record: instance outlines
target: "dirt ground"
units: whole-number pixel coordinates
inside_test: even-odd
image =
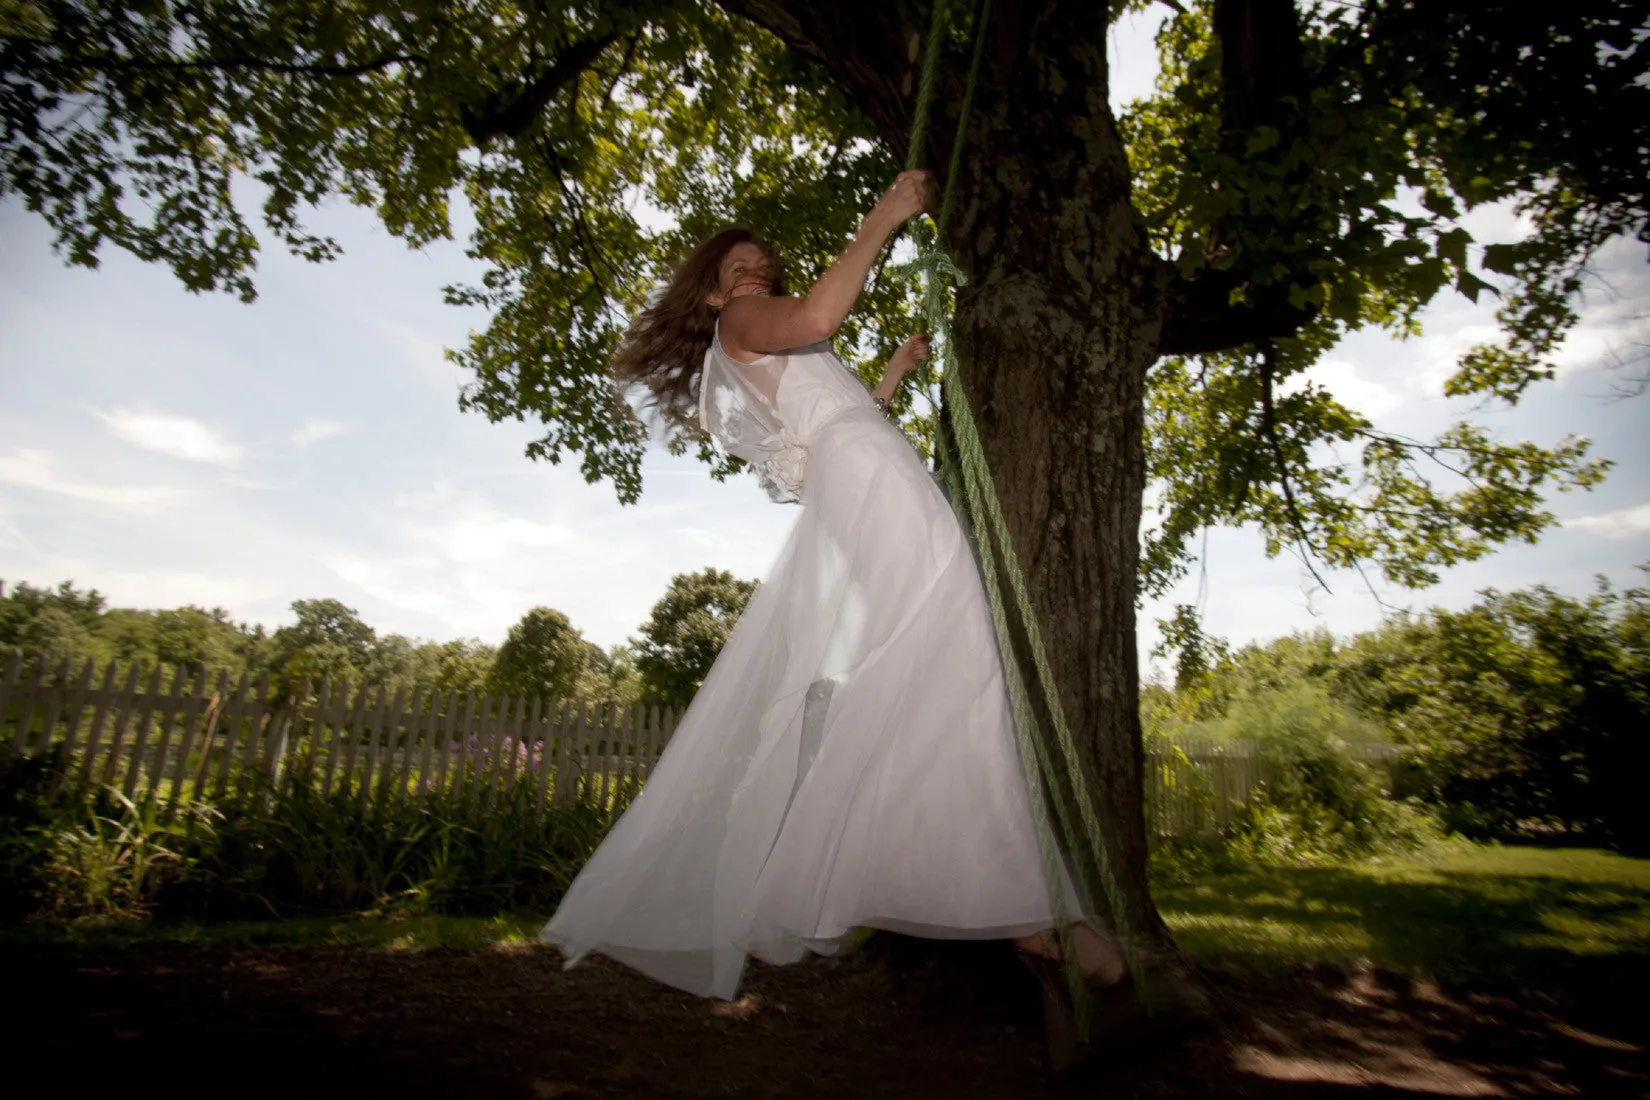
[[[599,958],[566,972],[549,948],[404,951],[339,948],[204,949],[161,945],[109,951],[6,948],[0,958],[8,1007],[8,1080],[50,1081],[55,1096],[91,1096],[143,1082],[173,1095],[504,1098],[691,1097],[1001,1097],[1089,1095],[1111,1098],[1277,1097],[1283,1100],[1421,1097],[1650,1097],[1650,998],[1610,989],[1499,994],[1438,986],[1375,972],[1308,970],[1284,976],[1209,974],[1223,1010],[1215,1027],[1185,1040],[1139,1047],[1055,1085],[1044,1072],[1034,983],[1000,945],[950,945],[915,962],[898,947],[780,969],[751,964],[741,1000],[730,1004],[687,997]]]

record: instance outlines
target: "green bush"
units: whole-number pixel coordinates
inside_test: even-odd
[[[1381,769],[1364,759],[1368,746],[1384,744],[1381,725],[1333,699],[1319,680],[1299,680],[1239,697],[1220,718],[1201,723],[1193,731],[1217,740],[1252,742],[1272,775],[1248,800],[1222,834],[1231,855],[1243,861],[1269,864],[1332,861],[1421,844],[1435,829],[1417,806],[1390,798]]]
[[[551,910],[635,790],[623,791],[609,808],[584,800],[573,807],[539,813],[528,784],[491,784],[464,770],[442,790],[414,790],[403,799],[372,798],[353,785],[325,793],[310,770],[298,766],[277,789],[256,787],[217,802],[185,802],[169,813],[156,800],[133,801],[108,788],[63,796],[48,795],[64,762],[46,755],[0,762],[0,853],[5,858],[4,920],[142,917],[214,919],[362,912],[459,915]]]
[[[40,907],[47,880],[50,861],[48,829],[53,819],[50,789],[61,785],[65,762],[64,753],[57,751],[26,757],[0,744],[0,920],[15,921]]]

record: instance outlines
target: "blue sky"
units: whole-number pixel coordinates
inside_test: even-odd
[[[751,578],[764,575],[798,513],[770,502],[748,476],[718,485],[690,460],[650,454],[642,503],[620,507],[610,487],[523,457],[531,425],[490,423],[455,406],[463,375],[442,357],[485,318],[441,303],[440,287],[478,275],[457,241],[410,252],[360,209],[329,204],[311,222],[344,243],[343,259],[309,266],[272,247],[262,254],[256,304],[186,293],[166,270],[108,250],[99,270],[69,269],[51,252],[49,230],[16,202],[0,203],[0,579],[45,584],[68,578],[103,591],[115,606],[223,605],[237,618],[278,626],[294,598],[338,597],[381,631],[438,639],[474,636],[494,643],[529,606],[558,607],[592,640],[610,646],[633,634],[673,574],[713,565]],[[1650,272],[1643,246],[1621,241],[1600,256],[1582,327],[1560,353],[1561,375],[1515,408],[1476,412],[1502,436],[1549,442],[1579,431],[1618,466],[1600,490],[1553,499],[1564,526],[1533,547],[1519,545],[1450,572],[1422,593],[1375,586],[1391,606],[1465,606],[1482,587],[1516,588],[1542,582],[1579,595],[1599,572],[1628,585],[1650,553],[1650,398],[1610,400],[1629,372],[1610,365],[1650,345]],[[1375,625],[1382,608],[1358,576],[1329,575],[1333,596],[1319,591],[1292,558],[1264,559],[1258,534],[1243,530],[1211,532],[1205,567],[1141,614],[1143,653],[1169,603],[1202,601],[1208,629],[1242,642],[1320,625],[1345,632]],[[1427,436],[1474,407],[1440,395],[1456,355],[1493,332],[1493,306],[1450,297],[1426,313],[1427,336],[1404,343],[1365,333],[1334,350],[1314,376],[1385,429]],[[1150,15],[1129,19],[1114,34],[1114,101],[1146,91],[1154,70]],[[1481,240],[1511,239],[1520,229],[1507,210],[1487,209],[1472,218]]]

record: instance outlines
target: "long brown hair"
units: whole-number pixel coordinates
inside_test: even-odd
[[[785,280],[781,258],[773,246],[750,228],[735,226],[721,230],[692,249],[677,266],[663,292],[632,321],[615,354],[611,369],[622,386],[643,385],[652,393],[649,402],[668,424],[697,432],[698,386],[704,358],[715,334],[716,312],[704,299],[718,288],[719,266],[729,250],[740,243],[754,243],[764,254],[773,294],[785,294]]]

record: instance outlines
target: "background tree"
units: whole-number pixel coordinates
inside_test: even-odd
[[[1650,611],[1650,592],[1640,587],[1617,592],[1603,582],[1588,599],[1571,599],[1542,586],[1512,593],[1486,592],[1478,604],[1461,612],[1436,609],[1424,617],[1396,619],[1348,645],[1334,671],[1344,693],[1384,719],[1409,754],[1413,790],[1447,808],[1446,821],[1469,836],[1514,839],[1564,833],[1635,852],[1650,851],[1650,827],[1636,780],[1650,764],[1650,647],[1642,625]]]
[[[589,661],[589,645],[562,612],[541,605],[530,610],[510,629],[496,656],[488,676],[487,687],[490,692],[527,695],[557,701],[574,695]]]
[[[1472,837],[1528,841],[1562,836],[1634,852],[1650,849],[1650,832],[1636,780],[1650,764],[1650,638],[1650,589],[1615,590],[1603,581],[1585,600],[1566,597],[1543,586],[1507,593],[1489,590],[1470,608],[1393,616],[1378,628],[1341,641],[1322,629],[1226,651],[1221,639],[1191,639],[1224,653],[1188,684],[1143,691],[1142,711],[1153,734],[1171,739],[1309,743],[1390,741],[1399,764],[1388,784],[1396,796],[1420,799],[1437,810],[1445,827]]]
[[[1274,553],[1293,546],[1309,563],[1375,564],[1396,583],[1427,584],[1440,568],[1548,527],[1545,493],[1602,477],[1583,440],[1504,442],[1466,421],[1424,441],[1392,435],[1297,376],[1346,333],[1372,325],[1413,333],[1418,310],[1444,290],[1502,293],[1503,340],[1464,355],[1445,391],[1515,402],[1551,372],[1590,256],[1622,232],[1644,231],[1650,54],[1636,0],[1443,4],[1198,0],[1165,25],[1159,93],[1116,117],[1107,102],[1109,18],[1144,1],[1030,0],[994,9],[945,243],[969,281],[955,299],[957,361],[1045,635],[1088,785],[1099,794],[1111,909],[1145,985],[1199,1001],[1146,889],[1134,610],[1140,590],[1161,591],[1187,565],[1190,534],[1206,524],[1256,522]],[[0,47],[0,185],[49,220],[69,261],[91,265],[106,242],[169,265],[189,287],[251,294],[257,240],[231,197],[237,172],[259,180],[264,225],[298,255],[324,260],[337,246],[302,227],[302,208],[336,193],[369,207],[413,246],[447,234],[450,196],[462,190],[476,218],[469,253],[488,268],[478,286],[449,288],[448,300],[489,308],[492,322],[453,357],[474,376],[460,403],[493,419],[536,417],[546,429],[528,453],[554,462],[575,453],[587,478],[612,477],[623,500],[637,496],[646,431],[605,385],[604,365],[623,324],[686,242],[731,219],[769,229],[806,281],[838,248],[905,154],[927,5],[879,0],[587,0],[526,4],[486,0],[417,7],[374,0],[255,5],[194,0],[142,8],[85,0],[32,0],[8,6]],[[874,359],[912,330],[909,289],[876,276],[842,346]],[[958,8],[941,56],[940,109],[918,161],[945,166],[966,79],[971,6]],[[1511,199],[1535,231],[1474,254],[1465,211]],[[1137,535],[1147,477],[1165,482],[1162,521],[1143,547]],[[649,230],[634,215],[638,194],[674,224]],[[672,439],[729,472],[699,434]],[[1351,446],[1352,459],[1320,461],[1329,443]],[[911,426],[921,440],[931,425],[919,403]]]
[[[295,623],[277,628],[270,639],[270,666],[294,685],[306,677],[317,682],[324,676],[336,683],[346,680],[359,683],[377,642],[375,630],[360,619],[355,611],[336,599],[295,600],[290,606],[297,619]]]
[[[674,575],[664,596],[656,603],[635,644],[635,666],[640,679],[640,696],[645,701],[682,710],[690,703],[755,590],[758,582],[737,578],[729,572],[708,568],[698,572]]]
[[[153,613],[154,659],[177,668],[189,676],[204,670],[245,668],[243,635],[230,620],[227,612],[220,607],[209,611],[192,605]]]
[[[146,661],[159,659],[157,652],[157,614],[151,611],[126,608],[107,608],[98,619],[96,633],[107,656],[122,661],[135,660]]]
[[[55,588],[38,587],[22,582],[0,597],[0,649],[21,649],[29,653],[43,654],[50,668],[66,658],[95,657],[93,635],[106,604],[105,598],[94,589],[83,592],[66,579]]]
[[[485,691],[488,677],[495,659],[496,648],[486,645],[475,639],[460,639],[438,644],[428,642],[425,647],[434,670],[429,683],[440,692],[480,693]]]

